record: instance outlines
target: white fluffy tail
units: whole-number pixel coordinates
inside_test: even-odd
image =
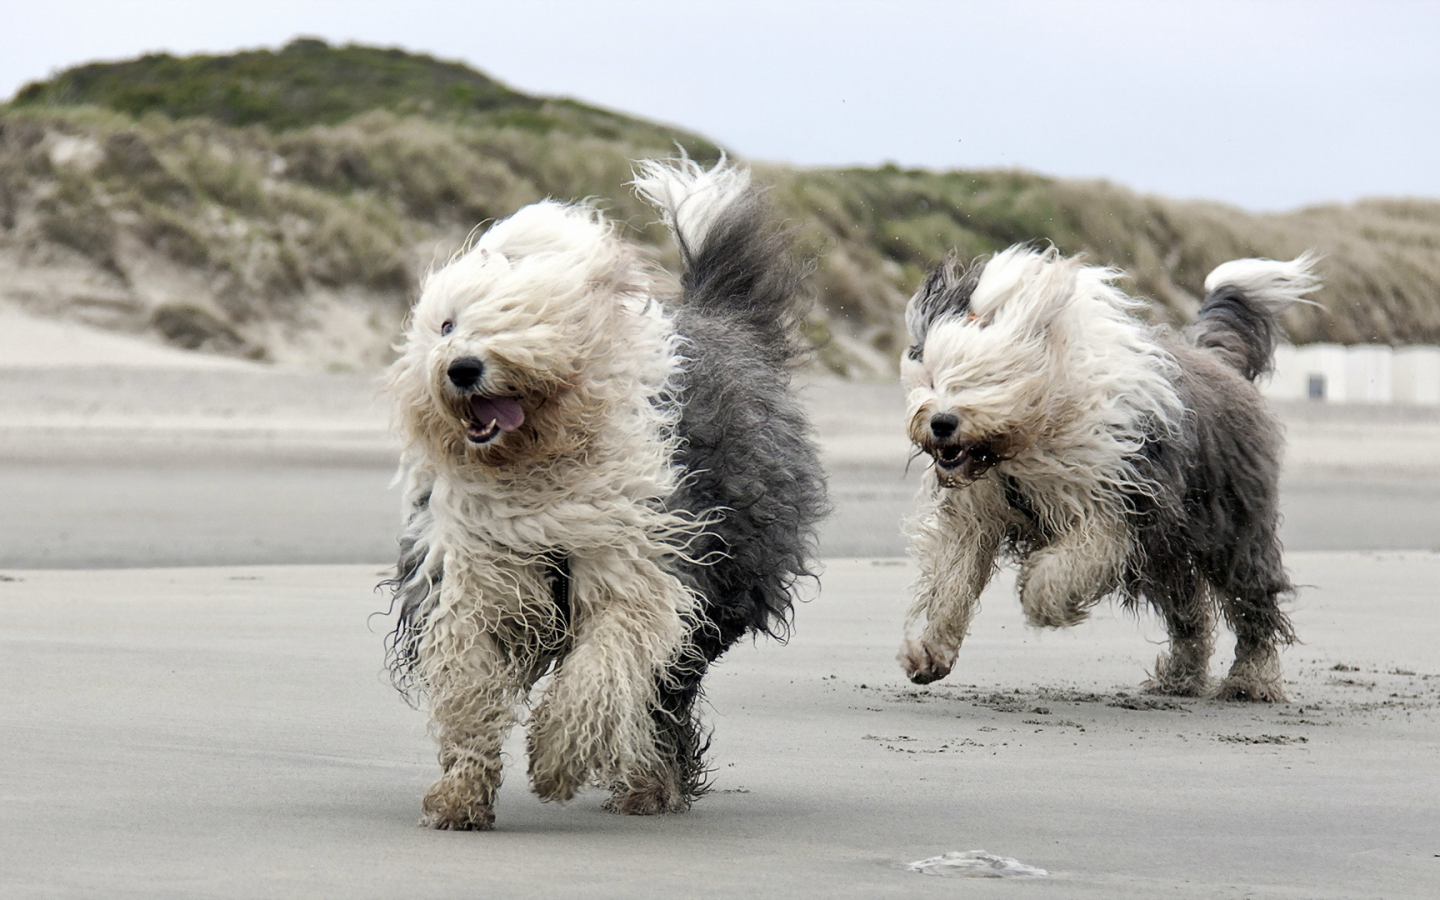
[[[662,161],[656,160],[641,160],[636,163],[635,178],[632,183],[638,194],[660,212],[662,219],[687,252],[703,247],[711,228],[728,206],[747,192],[750,182],[749,169],[736,167],[723,157],[708,171],[689,158]]]
[[[1207,294],[1195,324],[1189,332],[1196,345],[1214,352],[1251,382],[1272,367],[1275,346],[1281,334],[1279,315],[1296,303],[1316,304],[1305,296],[1322,284],[1312,269],[1317,256],[1308,252],[1289,262],[1260,259],[1240,259],[1220,265],[1205,279]]]
[[[1288,262],[1252,258],[1233,260],[1216,267],[1207,277],[1204,286],[1208,296],[1226,290],[1237,291],[1247,299],[1262,306],[1273,315],[1278,314],[1296,303],[1318,304],[1304,296],[1321,287],[1321,281],[1313,270],[1319,256],[1312,250]]]

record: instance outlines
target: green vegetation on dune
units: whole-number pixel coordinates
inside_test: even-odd
[[[173,119],[203,118],[238,127],[260,125],[276,131],[338,124],[366,112],[381,110],[439,120],[482,119],[494,125],[540,132],[565,131],[619,139],[631,132],[655,134],[703,159],[718,156],[718,149],[702,137],[572,101],[538,98],[520,93],[465,65],[398,50],[352,45],[333,47],[315,38],[298,38],[278,51],[262,49],[221,56],[201,55],[185,57],[156,54],[125,62],[82,65],[22,88],[9,104],[13,109],[96,106],[137,117],[155,112]]]
[[[1322,306],[1294,308],[1287,316],[1286,329],[1296,342],[1440,343],[1440,202],[1421,200],[1373,200],[1347,206],[1329,205],[1282,214],[1253,214],[1216,203],[1174,201],[1136,193],[1107,183],[1062,180],[1016,171],[927,172],[883,168],[875,170],[791,170],[774,173],[790,209],[801,217],[810,246],[829,247],[855,279],[870,279],[860,290],[837,290],[847,303],[861,303],[868,322],[893,324],[894,334],[875,327],[870,342],[887,349],[900,341],[898,311],[927,266],[952,248],[962,259],[990,253],[1020,241],[1050,241],[1067,254],[1084,253],[1094,261],[1125,270],[1127,290],[1152,298],[1155,319],[1177,325],[1190,321],[1202,300],[1204,276],[1223,261],[1250,256],[1290,259],[1311,248],[1321,253],[1326,287],[1316,296]]]
[[[630,159],[675,152],[663,135],[603,139],[472,121],[450,124],[374,110],[338,124],[275,132],[257,127],[237,129],[203,119],[174,120],[152,115],[137,119],[88,107],[72,109],[18,109],[0,114],[0,273],[17,272],[19,277],[0,277],[0,294],[42,311],[76,316],[110,327],[156,331],[186,346],[301,361],[314,350],[297,346],[290,356],[275,343],[332,329],[336,303],[367,323],[331,356],[337,365],[373,365],[381,362],[413,295],[419,274],[457,249],[475,225],[547,196],[617,198],[603,203],[617,219],[632,223],[654,244],[663,236],[651,212],[629,193]],[[192,323],[179,331],[164,325],[182,320]]]
[[[534,109],[538,102],[462,65],[392,50],[358,47],[331,48],[319,40],[298,39],[277,52],[258,50],[223,56],[175,57],[164,53],[125,62],[92,64],[70,69],[49,81],[27,85],[13,98],[15,107],[95,105],[138,116],[155,111],[174,118],[207,117],[235,126],[261,124],[278,129],[337,123],[369,109],[381,108],[425,114]]]
[[[0,297],[45,312],[163,336],[177,345],[329,365],[374,366],[383,361],[421,273],[461,246],[473,226],[543,197],[593,198],[670,262],[655,216],[627,190],[632,159],[674,155],[677,144],[702,162],[718,158],[720,148],[698,136],[570,101],[525,96],[463,66],[397,51],[297,40],[281,50],[81,66],[24,89],[0,114]],[[1440,342],[1440,203],[1407,199],[1308,209],[1284,215],[1254,215],[1224,206],[1145,197],[1109,184],[1058,180],[1019,171],[928,172],[897,169],[804,170],[763,166],[757,173],[816,264],[812,282],[820,302],[806,327],[824,365],[856,376],[884,376],[904,345],[900,311],[927,266],[949,252],[972,257],[1024,240],[1045,240],[1131,272],[1130,288],[1154,298],[1156,318],[1178,323],[1192,315],[1207,271],[1226,259],[1253,254],[1287,258],[1312,247],[1325,254],[1325,310],[1298,309],[1287,324],[1297,340]]]

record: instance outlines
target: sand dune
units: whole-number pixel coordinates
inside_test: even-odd
[[[166,347],[143,338],[119,334],[72,321],[40,318],[12,307],[0,306],[0,368],[30,367],[37,368],[63,368],[77,365],[158,369],[253,370],[262,367],[257,364],[225,357]]]

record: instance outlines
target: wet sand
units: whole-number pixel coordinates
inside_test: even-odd
[[[399,498],[389,487],[398,453],[387,431],[387,411],[375,377],[249,368],[218,370],[78,365],[67,368],[0,365],[0,491],[8,510],[0,519],[0,567],[95,567],[380,562],[392,556]],[[1440,410],[1286,406],[1280,407],[1291,437],[1282,494],[1282,537],[1290,550],[1440,549]],[[821,551],[827,557],[899,556],[906,551],[900,523],[912,512],[924,462],[912,461],[901,427],[904,401],[898,387],[819,380],[804,383],[830,477],[835,512],[823,528]]]
[[[1290,560],[1306,589],[1294,613],[1304,643],[1284,655],[1289,704],[1262,706],[1152,697],[1136,690],[1157,651],[1157,627],[1107,611],[1068,633],[1038,633],[1023,626],[1008,577],[992,588],[954,675],[924,689],[904,682],[893,659],[909,566],[901,560],[829,561],[821,596],[800,609],[792,642],[737,646],[710,678],[708,721],[714,726],[714,792],[683,817],[625,818],[604,813],[594,792],[565,807],[539,803],[525,788],[522,745],[513,740],[495,834],[434,833],[416,826],[420,794],[437,771],[422,714],[400,703],[381,670],[380,570],[364,566],[9,572],[0,586],[0,671],[11,688],[0,703],[0,836],[0,894],[10,897],[680,897],[1010,896],[1015,890],[1046,897],[1432,897],[1440,872],[1440,666],[1435,595],[1440,557],[1430,554],[1298,554]],[[959,885],[905,871],[904,865],[945,852],[983,849],[1051,872],[1024,885],[976,880]]]

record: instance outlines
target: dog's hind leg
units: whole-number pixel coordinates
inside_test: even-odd
[[[1196,579],[1193,583],[1181,586],[1176,593],[1159,604],[1169,633],[1169,649],[1157,658],[1153,675],[1145,684],[1145,689],[1154,693],[1178,696],[1200,697],[1207,694],[1211,684],[1208,673],[1209,660],[1212,654],[1215,623],[1214,606],[1209,587],[1203,579]]]
[[[1003,496],[992,482],[980,482],[963,491],[946,490],[933,510],[915,524],[909,548],[921,571],[914,587],[915,597],[906,619],[906,636],[897,657],[908,679],[921,685],[945,678],[951,670],[978,606],[979,597],[995,571],[996,557],[1007,523]]]
[[[501,747],[516,718],[516,711],[529,682],[508,663],[493,634],[469,627],[462,617],[441,615],[430,625],[430,637],[422,648],[422,663],[431,700],[432,728],[439,747],[438,757],[444,773],[429,789],[423,801],[423,824],[442,830],[491,830],[494,826],[494,801],[502,779]]]
[[[1219,686],[1216,699],[1282,702],[1287,699],[1282,684],[1279,651],[1281,645],[1295,642],[1295,633],[1288,617],[1280,607],[1280,600],[1293,590],[1283,566],[1280,546],[1273,517],[1250,534],[1238,536],[1227,557],[1212,561],[1211,579],[1226,620],[1236,637],[1235,659],[1228,674]]]
[[[1235,659],[1227,675],[1221,683],[1216,694],[1217,699],[1268,702],[1283,702],[1287,699],[1282,684],[1279,644],[1293,641],[1293,632],[1287,616],[1279,608],[1277,595],[1272,592],[1253,598],[1222,596],[1222,606],[1227,622],[1236,635]]]
[[[1093,519],[1060,534],[1048,545],[1033,552],[1023,564],[1019,579],[1019,589],[1022,608],[1028,622],[1033,626],[1057,628],[1073,626],[1083,621],[1098,602],[1116,588],[1121,570],[1130,552],[1129,532],[1123,523],[1098,515]]]
[[[589,783],[612,784],[654,767],[658,761],[655,726],[651,715],[655,700],[655,677],[673,661],[683,638],[682,610],[690,605],[690,593],[654,560],[616,551],[605,555],[571,556],[573,643],[533,716],[528,736],[531,786],[542,800],[568,800]]]

